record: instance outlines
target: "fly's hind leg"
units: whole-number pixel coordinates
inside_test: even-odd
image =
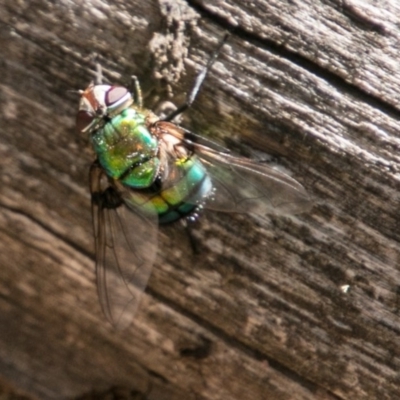
[[[182,113],[190,107],[194,101],[202,85],[207,74],[211,68],[218,56],[223,46],[227,40],[231,33],[226,33],[223,38],[218,47],[214,52],[208,61],[206,65],[201,71],[198,75],[193,86],[188,95],[186,99],[185,103],[172,112],[165,118],[162,120],[167,121],[172,121],[174,118]]]
[[[196,222],[195,218],[193,221],[187,218],[183,219],[181,222],[186,232],[189,245],[192,251],[193,255],[197,256],[198,255],[200,254],[199,242],[198,241],[195,237],[193,233],[194,225],[192,225]]]

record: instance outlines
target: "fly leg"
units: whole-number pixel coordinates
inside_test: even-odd
[[[214,52],[208,61],[205,67],[200,72],[195,80],[195,82],[186,99],[185,103],[180,106],[163,119],[163,121],[172,121],[174,118],[182,113],[190,107],[194,101],[201,87],[208,72],[211,68],[218,56],[223,46],[227,40],[231,33],[226,33],[223,38],[218,47]]]
[[[188,242],[191,248],[193,254],[196,256],[200,254],[200,251],[197,239],[194,237],[193,230],[194,227],[193,224],[196,221],[191,221],[187,219],[182,219],[181,222],[187,234]]]
[[[138,78],[134,75],[132,75],[131,78],[131,88],[130,92],[134,94],[134,100],[136,105],[140,108],[144,107],[143,106],[143,101],[142,92]]]
[[[98,62],[96,62],[96,68],[94,81],[95,85],[101,85],[103,82],[103,76],[101,64]]]

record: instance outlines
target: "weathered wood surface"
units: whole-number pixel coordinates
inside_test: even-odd
[[[94,389],[101,391],[117,385],[143,393],[150,399],[397,399],[400,380],[400,299],[398,191],[400,187],[398,169],[400,140],[397,131],[399,115],[400,67],[398,59],[400,10],[397,0],[369,1],[199,1],[60,2],[0,0],[1,87],[0,188],[0,374],[2,379],[40,399],[76,398]],[[242,215],[207,214],[195,232],[203,256],[194,259],[174,238],[165,239],[135,322],[127,331],[115,332],[104,320],[96,297],[87,174],[93,156],[85,140],[73,131],[78,95],[67,90],[84,88],[90,80],[96,56],[111,81],[137,74],[145,89],[147,105],[154,107],[161,98],[181,102],[195,75],[227,29],[237,27],[224,48],[193,108],[186,114],[185,125],[227,144],[234,150],[261,157],[269,152],[306,187],[316,201],[312,212],[296,217],[250,217]]]

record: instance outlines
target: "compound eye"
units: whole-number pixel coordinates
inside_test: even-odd
[[[110,109],[117,107],[127,100],[130,96],[130,94],[126,88],[121,86],[112,86],[108,91],[106,94],[105,99],[105,103],[107,107],[108,108],[112,108]]]
[[[93,122],[95,117],[94,116],[94,115],[88,112],[83,110],[79,110],[76,117],[76,128],[80,134],[86,131]]]

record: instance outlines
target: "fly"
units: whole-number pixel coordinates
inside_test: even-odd
[[[134,79],[134,94],[122,86],[93,83],[82,92],[77,117],[77,128],[80,133],[88,133],[97,157],[90,169],[90,182],[93,228],[95,243],[97,287],[101,306],[106,317],[115,328],[122,329],[128,326],[138,307],[140,296],[146,285],[157,253],[158,233],[159,226],[169,224],[197,214],[202,208],[225,212],[240,212],[260,214],[274,213],[289,214],[307,211],[311,205],[310,199],[302,185],[289,176],[271,167],[246,158],[232,156],[223,148],[171,122],[177,116],[191,106],[207,74],[226,40],[226,36],[195,81],[185,103],[163,119],[143,107],[141,90],[138,80]]]

